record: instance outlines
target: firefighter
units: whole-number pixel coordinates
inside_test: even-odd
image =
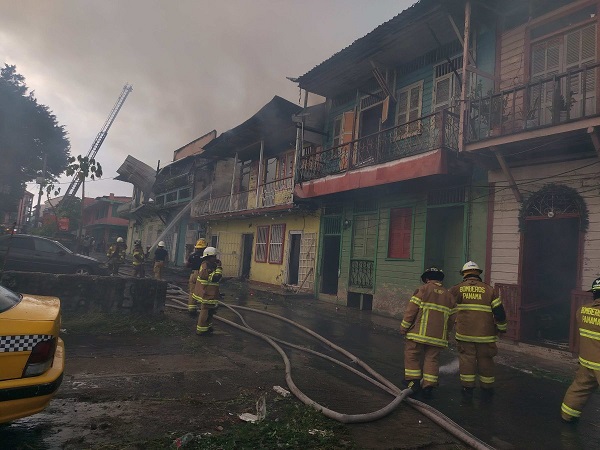
[[[454,296],[456,303],[455,326],[455,335],[459,356],[459,370],[463,396],[467,400],[472,398],[477,376],[479,380],[479,385],[484,395],[492,396],[495,379],[495,367],[493,359],[497,352],[496,344],[498,333],[505,333],[507,329],[506,316],[504,308],[497,292],[489,285],[483,282],[480,276],[483,271],[475,262],[469,261],[463,265],[460,272],[463,277],[463,281],[450,289],[450,293]]]
[[[198,275],[194,290],[193,297],[200,305],[200,312],[196,329],[196,335],[206,335],[212,333],[212,317],[216,311],[220,297],[219,282],[222,277],[222,272],[221,261],[217,259],[216,255],[217,251],[214,247],[207,247],[203,253],[203,260]]]
[[[584,406],[591,395],[598,387],[600,382],[600,277],[593,281],[591,291],[593,295],[594,301],[579,308],[576,315],[576,319],[579,330],[579,365],[574,380],[566,392],[561,408],[561,416],[564,422],[573,422],[578,420]]]
[[[167,263],[168,259],[168,253],[166,249],[165,250],[165,245],[164,241],[160,241],[157,246],[157,248],[154,253],[154,262],[153,271],[156,279],[162,280],[162,274],[163,270]]]
[[[134,277],[138,277],[145,278],[145,270],[144,266],[145,260],[145,255],[142,247],[141,240],[137,239],[139,240],[134,241],[133,257]]]
[[[108,262],[107,264],[111,272],[111,275],[118,275],[118,271],[120,266],[125,260],[125,256],[126,246],[122,237],[118,237],[115,243],[111,244],[107,252]]]
[[[208,244],[204,238],[199,238],[194,246],[194,250],[188,257],[186,266],[191,269],[188,286],[189,288],[188,311],[191,316],[196,316],[198,312],[197,302],[193,297],[194,289],[201,264],[203,260],[203,253]]]
[[[442,270],[432,266],[422,274],[421,279],[424,284],[415,291],[407,306],[401,325],[400,334],[406,335],[404,359],[405,363],[405,376],[404,385],[415,392],[421,389],[425,398],[430,398],[434,387],[438,385],[439,366],[438,359],[440,350],[448,346],[447,335],[451,316],[454,311],[454,300],[452,296],[442,285],[444,274]],[[421,368],[422,358],[424,362]]]

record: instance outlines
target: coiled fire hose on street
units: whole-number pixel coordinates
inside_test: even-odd
[[[219,301],[220,305],[226,307],[239,317],[243,325],[231,321],[216,315],[213,318],[233,327],[258,337],[269,343],[281,356],[284,361],[286,382],[291,392],[300,400],[323,414],[327,417],[342,423],[360,423],[374,421],[384,417],[392,412],[403,400],[439,426],[464,443],[478,450],[489,450],[493,448],[473,435],[436,409],[424,403],[406,396],[412,393],[411,389],[401,390],[391,382],[354,355],[311,330],[287,318],[268,312],[247,307],[227,304]],[[323,406],[306,396],[295,384],[292,378],[292,369],[288,356],[278,343],[299,350],[321,357],[346,369],[366,380],[395,397],[393,401],[379,410],[363,414],[345,414],[337,412]],[[293,344],[259,332],[250,327],[237,309],[265,315],[286,322],[307,333],[350,359],[351,362],[359,366],[372,376],[367,375],[351,366],[329,356],[311,349]],[[188,294],[178,286],[170,285],[167,292],[167,299],[174,303],[165,305],[175,309],[187,310],[187,302]]]

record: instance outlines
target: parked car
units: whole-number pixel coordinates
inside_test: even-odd
[[[9,270],[33,272],[104,275],[108,275],[108,270],[104,264],[94,258],[74,253],[58,242],[50,239],[38,236],[17,234],[12,236],[0,236],[0,267],[5,264],[4,269]],[[8,251],[8,259],[6,257]]]
[[[62,382],[65,359],[64,343],[59,336],[61,320],[60,300],[55,297],[35,296],[15,293],[0,285],[0,424],[40,412],[48,405]]]

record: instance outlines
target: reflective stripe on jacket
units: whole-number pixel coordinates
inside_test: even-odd
[[[454,312],[454,299],[441,283],[433,281],[429,281],[418,289],[415,292],[407,306],[404,317],[401,324],[402,329],[407,330],[406,335],[408,339],[425,344],[441,347],[447,347],[448,343],[447,339],[449,322],[450,317]]]
[[[506,331],[506,315],[501,301],[496,290],[478,278],[469,277],[462,282],[451,288],[450,292],[456,299],[456,339],[460,341],[479,343],[491,343],[497,341],[497,333]]]
[[[143,264],[145,256],[142,248],[140,247],[135,247],[133,253],[133,265],[137,266]]]
[[[194,288],[194,292],[192,296],[198,302],[209,304],[217,304],[220,299],[219,281],[222,274],[221,262],[218,260],[208,261],[204,260],[199,269],[197,281]]]
[[[579,344],[579,363],[583,366],[593,370],[600,370],[600,299],[596,299],[593,303],[587,304],[581,307],[578,311],[576,317],[580,335]]]

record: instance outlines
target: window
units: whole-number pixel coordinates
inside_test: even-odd
[[[112,205],[112,209],[111,216],[114,217],[118,217],[118,213],[117,211],[120,204],[116,203]]]
[[[166,194],[166,198],[165,202],[168,203],[174,202],[177,201],[177,191],[175,191]]]
[[[355,215],[353,218],[353,229],[352,258],[361,259],[373,259],[375,255],[375,251],[377,242],[378,218],[377,214],[371,214],[367,215]]]
[[[531,55],[531,77],[532,81],[545,78],[579,68],[586,64],[590,65],[596,62],[596,25],[589,25],[584,27],[553,38],[547,39],[532,46]],[[541,115],[540,119],[541,123],[548,123],[553,120],[552,113],[558,111],[569,112],[569,117],[574,118],[596,113],[596,69],[585,72],[581,72],[560,78],[557,85],[551,81],[533,87],[530,96],[530,109],[535,110],[540,109]],[[583,100],[585,92],[585,111],[583,111]],[[567,106],[567,100],[570,96],[570,104]],[[553,103],[560,101],[560,105]]]
[[[398,128],[396,133],[398,138],[403,138],[412,136],[421,132],[422,123],[418,119],[422,114],[422,97],[423,83],[422,81],[398,91],[397,98],[396,127],[411,122],[410,124]]]
[[[434,100],[433,111],[436,112],[448,108],[453,108],[455,105],[455,99],[460,96],[461,88],[459,81],[454,72],[455,69],[459,74],[462,69],[462,65],[463,58],[460,56],[453,59],[451,64],[448,62],[435,66],[434,71]]]
[[[255,247],[255,262],[267,262],[268,241],[269,235],[269,226],[257,226],[257,237]]]
[[[278,264],[283,264],[283,248],[284,242],[285,224],[277,224],[271,226],[269,244],[269,250],[268,259],[269,263]]]
[[[412,232],[413,218],[413,208],[394,208],[390,210],[389,236],[388,241],[388,258],[407,259],[411,257]]]
[[[189,188],[184,188],[178,191],[178,200],[182,200],[189,199],[191,196],[191,189]]]
[[[13,236],[12,241],[10,244],[10,247],[16,249],[30,250],[33,251],[34,249],[34,243],[32,239],[27,237],[17,237]]]
[[[342,136],[342,114],[334,119],[333,126],[333,137],[332,146],[335,147],[341,144],[343,139]]]
[[[291,177],[293,174],[294,156],[294,152],[287,152],[287,153],[280,155],[278,159],[278,169],[277,173],[278,173],[277,179],[283,179]]]
[[[164,205],[165,201],[165,197],[164,195],[160,195],[155,198],[155,204],[159,206],[160,206]]]
[[[51,253],[59,253],[62,249],[52,242],[40,239],[36,239],[35,242],[35,246],[36,250],[40,252]]]
[[[211,244],[209,244],[213,247],[218,248],[219,238],[219,236],[217,235],[212,235],[211,238]]]

